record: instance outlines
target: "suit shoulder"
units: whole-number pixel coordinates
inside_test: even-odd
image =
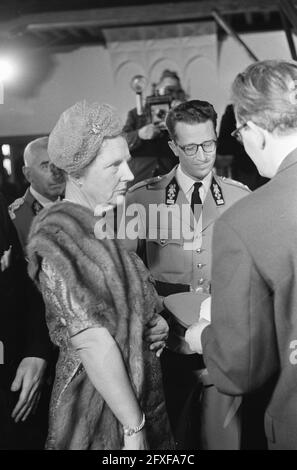
[[[249,191],[241,192],[242,197],[237,197],[235,201],[227,209],[221,216],[222,220],[226,222],[233,227],[236,226],[240,226],[244,225],[247,220],[248,224],[251,218],[255,221],[255,215],[259,210],[263,212],[263,209],[258,209],[261,208],[261,204],[259,200],[259,196],[257,193],[258,190],[254,191],[255,192]],[[254,214],[251,216],[249,215]]]
[[[167,180],[167,175],[162,175],[164,176],[158,176],[146,179],[138,183],[137,183],[130,188],[128,190],[128,194],[131,194],[139,190],[150,190],[159,189]]]
[[[13,202],[13,203],[9,205],[8,209],[11,220],[14,220],[16,217],[18,211],[23,205],[25,201],[25,196],[22,197],[17,199]]]
[[[227,185],[227,186],[236,188],[246,193],[250,193],[251,191],[247,186],[240,182],[229,178],[223,177],[217,177],[217,178],[223,185]]]

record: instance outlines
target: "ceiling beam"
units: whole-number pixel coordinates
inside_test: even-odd
[[[297,10],[296,10],[294,2],[291,0],[281,0],[280,3],[280,10],[281,10],[292,25],[295,31],[296,33],[297,31]]]
[[[0,37],[6,35],[13,35],[14,31],[22,29],[25,30],[29,24],[41,29],[50,27],[59,29],[70,26],[108,28],[117,27],[168,23],[175,22],[192,21],[207,18],[211,18],[213,9],[217,8],[223,15],[230,14],[256,12],[264,12],[277,11],[279,0],[201,0],[199,1],[188,1],[177,3],[171,3],[102,8],[93,9],[62,11],[23,15],[12,21],[0,23]]]
[[[251,25],[253,22],[253,17],[251,12],[247,12],[249,13],[245,13],[245,17],[247,22],[247,24]]]
[[[93,28],[92,27],[88,27],[87,31],[89,35],[95,38],[99,37],[98,36],[102,35],[102,31],[101,29],[97,27]]]
[[[293,36],[291,23],[288,18],[287,15],[282,6],[282,4],[280,4],[280,13],[283,26],[286,36],[291,55],[291,56],[293,60],[297,60],[297,54]]]
[[[246,52],[247,52],[249,56],[253,61],[257,61],[259,60],[257,57],[246,44],[234,30],[224,17],[220,14],[218,10],[214,9],[212,13],[215,20],[219,26],[223,28],[226,33],[235,39],[238,44],[243,47]]]

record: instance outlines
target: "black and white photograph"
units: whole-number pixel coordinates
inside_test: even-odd
[[[297,450],[297,0],[0,0],[0,451],[32,451],[45,459],[49,450],[96,450],[96,462],[103,465],[176,464],[197,465],[204,451],[250,451]]]

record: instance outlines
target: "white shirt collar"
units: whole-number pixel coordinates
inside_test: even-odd
[[[188,200],[191,201],[191,196],[193,189],[193,185],[198,181],[185,174],[179,163],[176,172],[176,179],[179,186],[185,194]],[[200,181],[202,185],[199,191],[202,202],[204,202],[207,193],[210,187],[212,178],[212,172],[210,171],[208,175],[204,179]]]
[[[44,207],[48,207],[52,205],[60,199],[58,197],[56,201],[52,201],[42,195],[38,192],[31,186],[30,186],[29,190],[33,197]]]

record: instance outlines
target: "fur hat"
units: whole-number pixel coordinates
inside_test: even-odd
[[[90,104],[85,100],[77,103],[63,112],[54,128],[49,136],[48,151],[51,162],[64,171],[69,174],[75,176],[95,158],[100,148],[105,137],[115,137],[121,134],[123,126],[115,108],[107,104],[94,103]]]

